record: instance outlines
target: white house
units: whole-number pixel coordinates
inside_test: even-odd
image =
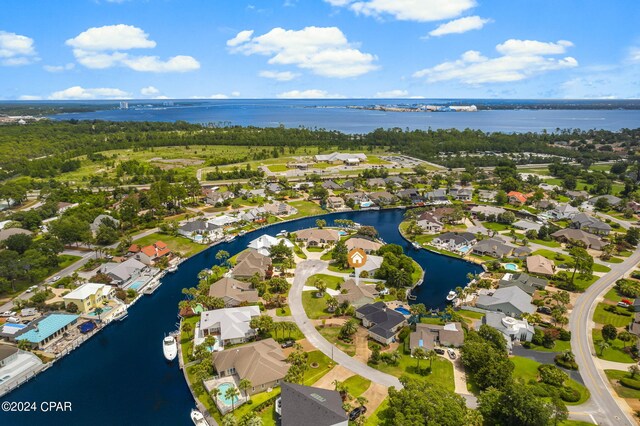
[[[202,343],[207,336],[212,335],[216,337],[216,341],[215,350],[222,350],[225,345],[243,343],[248,341],[251,337],[255,336],[255,330],[250,327],[250,319],[260,316],[260,308],[257,306],[246,306],[244,307],[227,308],[203,312],[197,325],[194,340],[194,346]]]
[[[270,256],[270,247],[283,243],[286,247],[293,248],[294,244],[287,239],[283,238],[276,238],[266,234],[265,234],[255,239],[248,244],[248,248],[255,249],[259,253],[265,256]]]

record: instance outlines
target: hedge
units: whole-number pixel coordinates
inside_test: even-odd
[[[579,392],[577,390],[564,386],[560,391],[559,395],[562,400],[566,402],[577,402],[579,401],[581,396]]]
[[[555,356],[554,360],[556,364],[564,368],[572,370],[578,370],[578,366],[576,362],[575,361],[571,362],[566,361],[564,358],[563,354],[559,354]]]
[[[620,378],[620,383],[624,386],[632,389],[639,390],[640,390],[640,380],[633,379],[626,377],[621,379]]]

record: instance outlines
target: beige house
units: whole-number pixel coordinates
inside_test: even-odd
[[[245,279],[249,279],[256,274],[263,280],[271,275],[272,267],[272,262],[270,257],[261,254],[254,250],[249,250],[239,254],[237,257],[237,262],[232,272],[233,276],[236,278]]]
[[[362,238],[350,238],[344,243],[349,251],[355,248],[361,248],[365,253],[369,254],[378,250],[382,247],[382,244],[377,242]]]
[[[239,380],[246,379],[250,381],[253,387],[246,391],[252,395],[280,385],[288,371],[289,366],[279,344],[272,338],[213,353],[213,365],[220,377],[237,375]]]
[[[544,275],[554,275],[555,271],[555,266],[554,262],[540,255],[533,255],[526,258],[527,269],[529,273]]]
[[[211,285],[209,289],[209,296],[223,299],[225,303],[225,307],[235,307],[245,303],[257,303],[259,298],[258,293],[249,283],[244,282],[228,277],[224,277]]]
[[[327,198],[327,207],[332,209],[336,209],[343,208],[344,206],[344,201],[341,197],[332,196]]]
[[[338,231],[331,229],[307,229],[296,232],[296,237],[297,241],[302,241],[306,242],[310,246],[323,246],[323,245],[336,243],[340,238]]]
[[[374,285],[356,285],[355,280],[350,279],[341,284],[341,294],[334,296],[334,297],[340,304],[346,302],[355,307],[358,308],[364,305],[373,303],[378,294],[379,294]]]
[[[422,348],[426,350],[431,350],[437,345],[451,347],[460,347],[464,342],[464,331],[460,322],[448,323],[444,325],[426,324],[416,324],[416,331],[410,334],[410,348],[411,352],[418,348]]]

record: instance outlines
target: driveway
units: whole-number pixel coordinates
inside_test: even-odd
[[[364,364],[354,359],[338,349],[324,338],[315,328],[312,321],[308,318],[303,308],[302,301],[302,289],[307,279],[311,276],[318,273],[326,268],[327,262],[316,260],[307,260],[297,264],[295,278],[289,296],[289,300],[292,316],[298,326],[309,342],[316,348],[331,358],[338,364],[370,380],[375,383],[388,387],[395,386],[398,390],[403,387],[397,378],[388,374],[383,373]]]

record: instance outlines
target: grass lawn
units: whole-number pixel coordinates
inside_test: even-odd
[[[399,377],[405,374],[410,377],[420,379],[430,384],[437,383],[452,391],[454,390],[453,366],[451,362],[441,357],[433,361],[432,370],[431,374],[424,376],[416,373],[417,361],[408,355],[403,354],[401,357],[397,366],[388,365],[382,362],[377,365],[370,365],[370,366],[388,374]],[[429,360],[422,360],[419,367],[422,369],[429,366]]]
[[[339,332],[341,327],[337,326],[327,326],[323,327],[316,327],[322,336],[343,352],[350,356],[355,356],[356,351],[354,343],[347,343],[343,341],[338,338]]]
[[[266,167],[272,172],[282,172],[287,171],[287,166],[284,164],[273,164],[275,165],[270,165]]]
[[[335,365],[331,359],[318,350],[308,352],[308,358],[307,363],[309,367],[304,375],[304,383],[302,384],[309,386],[313,384],[330,371]],[[310,366],[315,363],[319,365],[315,368]]]
[[[595,424],[582,421],[572,420],[568,420],[558,423],[558,426],[591,426],[595,425]]]
[[[558,248],[561,247],[561,244],[554,240],[549,241],[537,239],[533,239],[535,240],[531,240],[531,242],[537,244],[545,246],[554,248]]]
[[[359,397],[361,395],[368,389],[371,384],[371,381],[358,375],[353,375],[355,376],[350,377],[343,382],[344,385],[346,385],[349,394],[355,398]]]
[[[594,322],[598,324],[611,324],[618,328],[625,327],[633,321],[633,316],[629,316],[619,315],[612,312],[605,311],[605,307],[608,305],[604,303],[598,303],[595,310],[594,317]]]
[[[619,295],[615,287],[609,290],[605,295],[605,299],[609,300],[615,303],[616,303],[620,302],[623,298],[623,297]]]
[[[532,379],[537,380],[538,378],[538,366],[542,364],[534,360],[528,358],[517,356],[509,358],[514,363],[515,367],[513,373],[514,379],[521,378],[525,383]],[[568,379],[565,383],[565,385],[578,391],[581,396],[580,400],[575,403],[565,403],[568,405],[578,405],[584,403],[590,396],[589,392],[586,387],[571,379]]]
[[[321,247],[307,247],[307,251],[312,252],[323,252],[325,249]]]
[[[565,264],[571,261],[571,257],[565,254],[559,253],[549,250],[543,249],[532,252],[533,255],[540,255],[544,257],[553,261],[556,265],[561,264]]]
[[[263,402],[281,393],[281,387],[276,387],[270,392],[262,392],[251,396],[250,402],[244,404],[237,408],[234,412],[234,416],[239,419],[253,410],[253,408],[257,406]],[[274,405],[272,405],[265,410],[266,412],[273,411]],[[270,424],[276,424],[274,423],[265,423],[265,425]],[[221,425],[223,423],[217,422]]]
[[[321,208],[318,204],[308,201],[293,201],[288,203],[290,205],[298,210],[297,214],[287,217],[287,219],[294,219],[296,218],[322,214],[328,212]]]
[[[589,286],[596,282],[599,278],[598,276],[592,276],[591,278],[587,279],[578,278],[577,274],[574,283],[576,286],[577,290],[581,291],[585,291]]]
[[[276,308],[276,315],[280,317],[287,316],[291,316],[291,314],[290,307],[287,305],[281,308]]]
[[[332,260],[332,251],[330,250],[328,251],[322,255],[320,259],[324,261],[328,261]]]
[[[134,239],[135,243],[141,246],[145,246],[150,245],[158,241],[162,241],[175,253],[179,253],[184,256],[189,257],[207,248],[208,246],[204,244],[198,244],[183,236],[173,236],[166,234],[154,233],[139,239]]]
[[[534,344],[530,342],[531,346],[530,349],[532,350],[544,352],[563,352],[571,349],[570,341],[556,340],[554,346],[551,348],[547,348],[543,346],[534,345]]]
[[[81,257],[79,256],[69,255],[63,254],[58,256],[58,260],[59,262],[57,270],[52,271],[52,273],[63,269],[71,265],[77,261],[81,259]]]
[[[637,390],[626,387],[618,383],[619,380],[623,378],[630,378],[631,376],[627,371],[613,370],[605,370],[605,373],[611,384],[614,389],[619,396],[623,398],[631,398],[635,399],[640,398],[640,390]],[[636,380],[640,378],[636,374]]]
[[[511,229],[510,225],[500,223],[492,222],[485,222],[482,224],[486,227],[485,228],[499,232],[500,231]]]
[[[593,272],[597,272],[604,273],[610,272],[611,269],[605,265],[599,264],[594,262],[593,267]]]
[[[419,281],[423,274],[423,271],[421,267],[416,261],[412,259],[412,262],[414,267],[414,271],[411,276],[412,282],[414,285]]]
[[[307,256],[299,246],[295,245],[294,245],[293,249],[295,254],[300,258],[303,259],[307,259]]]
[[[381,418],[382,414],[388,407],[389,403],[389,399],[386,397],[376,410],[367,418],[365,422],[365,426],[377,426],[382,423]]]
[[[340,266],[333,263],[328,266],[328,268],[329,270],[334,272],[345,273],[350,273],[354,272],[354,269],[352,268],[347,268],[345,269]]]
[[[325,283],[327,287],[332,289],[337,290],[338,285],[344,284],[344,279],[340,277],[330,275],[322,274],[316,274],[310,277],[309,277],[305,285],[310,286],[315,286],[315,283],[318,279]]]
[[[615,257],[611,257],[607,262],[617,264],[624,262],[624,259],[619,258]]]
[[[599,342],[603,340],[601,334],[600,330],[594,329],[593,328],[592,333],[593,341],[597,357],[602,359],[616,362],[629,363],[635,363],[631,356],[623,350],[625,343],[618,339],[608,343],[612,346],[605,350],[601,356],[601,351],[598,346]],[[630,343],[626,343],[627,347]]]
[[[326,294],[321,298],[315,298],[316,291],[304,291],[302,294],[302,301],[304,309],[308,317],[312,319],[328,318],[332,317],[330,313],[326,311],[327,307],[327,301],[330,296]]]

